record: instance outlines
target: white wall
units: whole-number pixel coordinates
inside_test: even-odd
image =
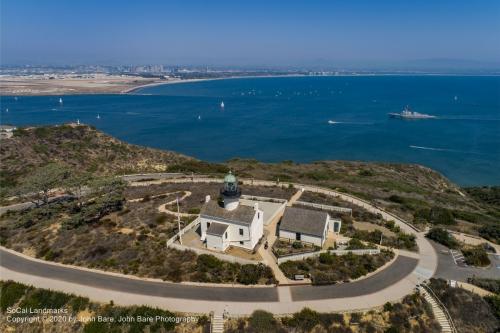
[[[253,250],[259,240],[263,235],[263,212],[259,210],[257,215],[256,213],[250,226],[233,223],[229,223],[218,219],[200,217],[201,231],[201,241],[207,240],[207,247],[217,249],[223,248],[225,250],[229,245],[244,248],[248,250]],[[228,239],[223,241],[228,244],[221,245],[214,240],[208,241],[209,235],[206,233],[207,229],[207,223],[212,223],[214,222],[224,224],[229,226],[227,230],[228,235]],[[240,235],[239,230],[243,228],[243,235]],[[243,241],[243,245],[239,243]]]
[[[318,246],[322,247],[326,239],[329,225],[328,220],[329,222],[329,215],[327,215],[327,218],[324,223],[323,233],[323,237],[314,236],[301,233],[301,241],[311,243]],[[285,238],[293,240],[296,240],[296,233],[280,229],[279,232],[279,237],[281,238]]]
[[[223,251],[227,248],[227,242],[224,241],[224,236],[218,236],[207,234],[206,237],[207,244],[207,248],[216,250]]]

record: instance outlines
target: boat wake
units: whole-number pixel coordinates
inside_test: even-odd
[[[478,152],[470,151],[465,151],[452,149],[442,148],[428,147],[422,146],[410,145],[409,147],[413,149],[427,150],[429,151],[448,152],[458,153],[465,154],[485,155],[489,155],[487,154]]]
[[[419,146],[411,145],[408,147],[415,149],[427,150],[434,151],[445,151],[454,152],[458,152],[460,151],[450,149],[440,148],[429,147]]]
[[[328,124],[344,124],[361,125],[371,125],[374,123],[364,122],[344,122],[340,121],[328,120]]]

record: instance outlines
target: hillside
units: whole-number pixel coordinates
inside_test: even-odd
[[[24,128],[16,130],[13,137],[9,139],[2,140],[0,150],[0,186],[5,189],[14,187],[23,176],[28,174],[35,168],[51,162],[58,162],[81,171],[85,170],[99,175],[120,174],[142,172],[158,172],[165,171],[172,164],[190,160],[191,158],[176,153],[137,146],[122,142],[91,127],[83,125],[68,124],[68,125]]]
[[[422,227],[426,224],[440,224],[446,227],[480,235],[498,243],[499,235],[500,208],[497,198],[498,189],[462,189],[434,170],[418,165],[410,164],[376,163],[340,161],[328,161],[303,164],[286,161],[279,163],[266,163],[245,159],[234,159],[224,163],[211,163],[197,160],[180,154],[137,146],[125,143],[87,126],[65,125],[18,129],[12,138],[2,140],[0,151],[0,177],[3,197],[10,192],[22,178],[36,168],[51,162],[59,162],[80,171],[86,170],[96,175],[106,175],[145,172],[182,172],[221,175],[231,169],[241,177],[320,185],[355,195],[393,212]]]

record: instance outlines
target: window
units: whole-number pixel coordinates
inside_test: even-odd
[[[242,236],[243,236],[244,232],[244,231],[241,227],[239,230],[239,235]]]
[[[240,241],[240,243],[239,241],[240,245],[244,245],[244,241]]]
[[[260,213],[259,211],[257,215],[258,219],[260,219]]]
[[[301,239],[301,234],[300,233],[296,233],[296,240],[300,241]]]
[[[210,222],[207,222],[207,230],[210,226]]]
[[[227,239],[227,233],[226,231],[224,237],[225,235],[225,239]]]

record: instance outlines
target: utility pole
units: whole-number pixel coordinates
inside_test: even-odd
[[[179,198],[177,195],[177,201],[176,199],[177,205],[177,215],[178,221],[179,237],[179,241],[182,246],[182,237],[181,233],[180,216],[179,202]]]

